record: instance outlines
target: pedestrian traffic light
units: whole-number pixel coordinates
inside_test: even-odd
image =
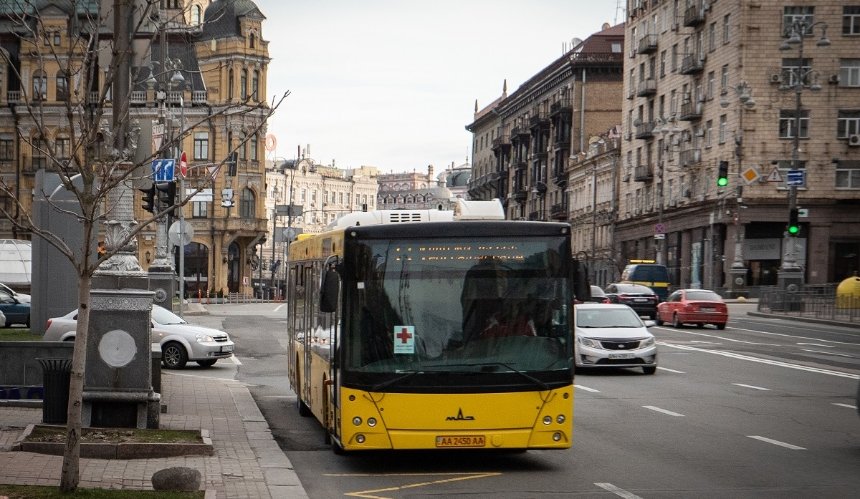
[[[152,213],[154,213],[154,207],[155,191],[156,189],[154,184],[147,188],[139,188],[139,190],[144,193],[142,199],[143,203],[142,206],[145,211]]]
[[[720,161],[719,163],[717,181],[717,187],[725,187],[729,184],[728,173],[728,169],[729,165],[728,161]]]
[[[799,218],[799,213],[797,208],[792,208],[789,212],[789,221],[787,229],[789,236],[797,236],[800,230],[798,218]]]

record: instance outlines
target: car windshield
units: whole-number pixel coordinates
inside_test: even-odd
[[[608,328],[612,327],[629,328],[636,328],[643,327],[643,323],[631,308],[590,308],[582,309],[577,306],[576,313],[576,326],[582,328]]]
[[[696,290],[692,291],[686,291],[686,300],[705,301],[722,301],[722,299],[719,295],[714,292],[705,290]]]
[[[186,324],[186,323],[181,317],[162,307],[154,305],[152,309],[152,319],[156,322],[163,325]]]

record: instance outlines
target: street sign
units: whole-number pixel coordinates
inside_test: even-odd
[[[233,200],[233,188],[224,188],[221,192],[221,207],[231,207],[234,205]]]
[[[657,240],[665,240],[665,234],[663,233],[658,233],[654,235],[654,239]]]
[[[742,171],[741,175],[747,185],[751,184],[759,180],[760,174],[754,166],[751,166],[746,168],[746,169]]]
[[[197,188],[186,188],[184,195],[186,197],[190,197],[195,202],[213,202],[213,190],[210,188],[203,189],[199,192],[197,192]]]
[[[173,222],[168,230],[168,240],[172,246],[179,246],[180,239],[182,242],[183,247],[191,242],[194,236],[194,229],[189,223],[184,220],[179,220],[174,222]]]
[[[153,174],[153,182],[171,182],[175,181],[175,159],[156,159],[152,161],[151,167]]]
[[[161,123],[156,120],[152,120],[152,152],[157,153],[161,148],[163,143],[163,139],[165,134],[165,124]]]
[[[805,185],[805,170],[789,170],[786,179],[786,185],[791,186],[801,186]]]
[[[801,218],[808,218],[809,214],[809,209],[805,208],[799,208],[798,211],[798,217]]]
[[[665,234],[666,230],[665,229],[665,225],[662,223],[657,223],[655,226],[655,234]]]
[[[775,167],[770,173],[767,178],[766,177],[767,182],[774,182],[778,183],[783,181],[782,175],[780,173],[779,169]]]

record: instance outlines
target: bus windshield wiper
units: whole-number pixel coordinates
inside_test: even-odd
[[[426,367],[496,367],[501,366],[525,378],[546,391],[550,389],[545,383],[523,371],[517,369],[507,363],[499,362],[484,362],[482,363],[460,364],[447,364],[428,366]]]

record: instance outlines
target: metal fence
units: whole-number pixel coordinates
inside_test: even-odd
[[[836,285],[822,285],[818,286],[805,286],[803,291],[791,292],[780,289],[761,290],[758,303],[758,311],[765,313],[783,314],[787,316],[821,319],[854,323],[860,323],[860,297],[852,296],[835,296]]]

